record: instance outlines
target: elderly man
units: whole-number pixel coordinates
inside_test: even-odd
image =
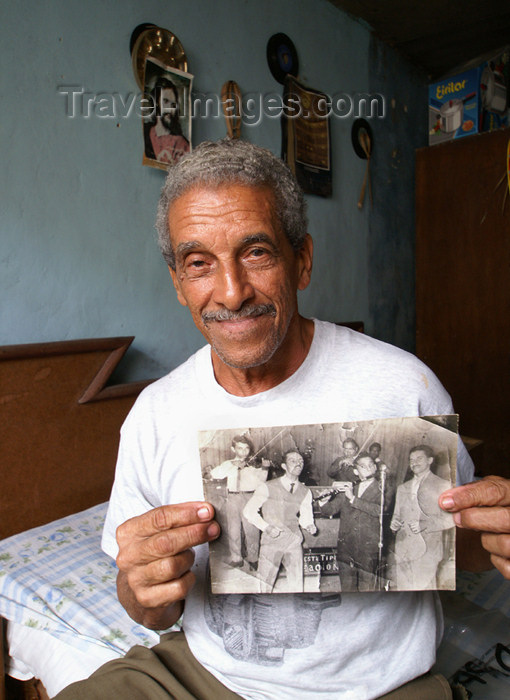
[[[59,698],[189,699],[282,698],[332,700],[412,697],[413,689],[429,699],[445,696],[445,681],[423,676],[433,664],[441,624],[433,592],[349,594],[327,598],[298,594],[271,595],[271,604],[280,607],[274,619],[280,641],[279,653],[273,655],[264,595],[254,596],[248,617],[241,618],[238,603],[243,596],[228,596],[220,615],[208,583],[208,542],[220,535],[212,506],[203,501],[197,430],[267,425],[309,424],[400,416],[449,414],[453,409],[449,397],[431,371],[410,354],[340,326],[300,316],[296,296],[310,284],[313,242],[307,232],[303,195],[286,166],[269,152],[236,139],[203,144],[171,168],[159,202],[158,225],[161,245],[180,303],[187,307],[208,344],[170,374],[146,388],[123,425],[116,476],[104,531],[103,548],[118,560],[118,597],[132,618],[153,629],[165,630],[183,614],[183,632],[165,635],[153,651],[136,646],[124,658],[101,667],[89,680],[70,686]],[[440,497],[461,527],[483,530],[483,543],[500,569],[510,576],[508,521],[510,486],[504,479],[494,478],[448,491]],[[459,479],[466,482],[474,475],[471,461],[460,444],[458,460]],[[230,642],[234,630],[249,625],[237,644]],[[469,544],[472,554],[480,534],[474,532]]]

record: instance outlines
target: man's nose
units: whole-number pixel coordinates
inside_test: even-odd
[[[215,282],[213,298],[216,303],[225,307],[233,311],[240,309],[244,303],[254,297],[254,289],[248,277],[248,274],[241,263],[236,261],[228,264],[221,265],[217,272]]]

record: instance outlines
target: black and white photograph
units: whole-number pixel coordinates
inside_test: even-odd
[[[455,484],[458,426],[458,415],[439,416],[394,418],[355,422],[228,429],[199,432],[199,444],[205,498],[214,506],[223,534],[210,545],[211,593],[353,592],[455,589],[455,530],[452,515],[439,509],[438,496]]]
[[[193,76],[178,69],[167,66],[155,58],[147,58],[145,66],[144,92],[146,103],[145,109],[146,115],[143,120],[144,150],[143,164],[162,169],[166,169],[191,150],[191,92]]]

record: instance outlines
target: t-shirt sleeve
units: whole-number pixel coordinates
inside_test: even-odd
[[[459,485],[471,482],[474,478],[474,464],[462,440],[459,435],[458,441],[457,462],[457,470],[456,479],[457,485]]]
[[[435,374],[425,365],[418,360],[423,369],[420,375],[425,388],[420,403],[420,416],[433,415],[452,415],[456,413],[450,396]],[[462,440],[459,435],[457,450],[457,458],[456,481],[457,485],[465,484],[473,480],[474,476],[474,466],[472,461]]]
[[[148,458],[147,451],[151,443],[144,435],[143,426],[138,423],[136,410],[132,410],[122,427],[114,482],[110,498],[102,536],[102,549],[113,558],[117,557],[118,547],[115,534],[117,527],[127,520],[148,511],[157,505],[156,499],[147,486],[148,481],[145,477]]]

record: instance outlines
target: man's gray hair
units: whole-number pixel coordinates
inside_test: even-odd
[[[294,250],[298,251],[302,248],[307,231],[306,205],[302,191],[287,165],[267,149],[236,139],[223,139],[216,142],[203,142],[190,153],[182,157],[176,164],[171,166],[160,196],[156,221],[160,250],[168,265],[175,270],[175,257],[171,244],[168,226],[168,212],[171,205],[176,199],[195,186],[217,187],[231,184],[270,188],[275,198],[274,214]]]

